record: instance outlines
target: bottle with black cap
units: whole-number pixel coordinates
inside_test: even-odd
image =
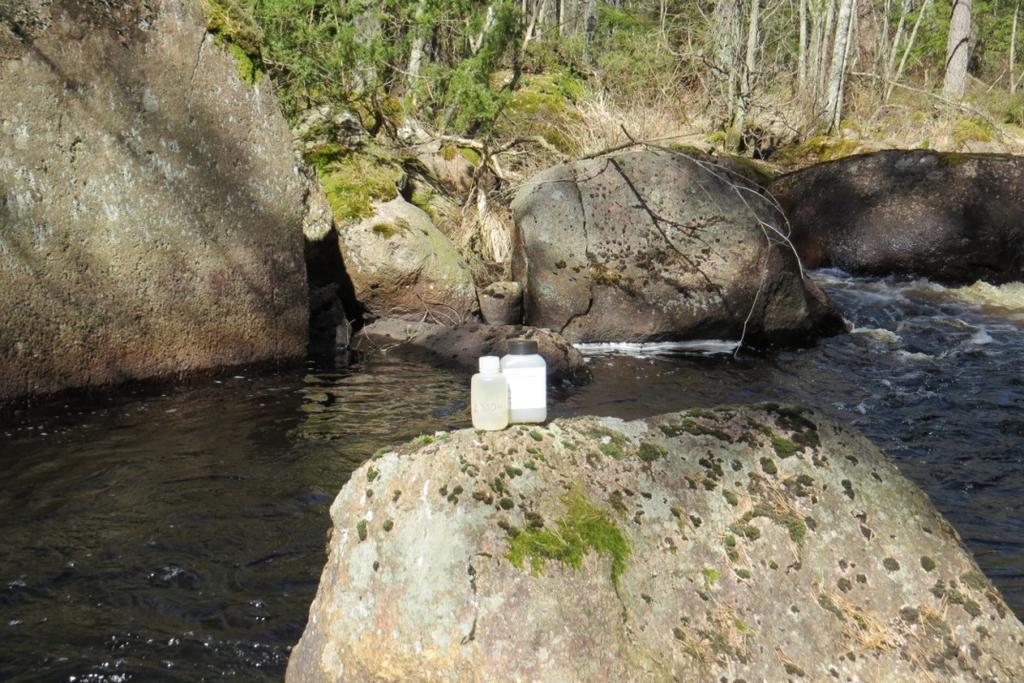
[[[508,383],[509,389],[509,423],[537,423],[546,421],[546,362],[539,354],[536,340],[519,338],[508,340],[508,353],[500,359],[501,370]]]

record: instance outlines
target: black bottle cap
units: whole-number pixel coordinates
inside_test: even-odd
[[[538,350],[538,346],[536,341],[532,339],[516,338],[508,341],[507,346],[507,351],[509,355],[526,355],[537,354]]]

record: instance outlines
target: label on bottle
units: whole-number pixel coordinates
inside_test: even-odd
[[[508,381],[510,397],[509,406],[511,410],[521,410],[541,408],[546,408],[546,371],[544,367],[529,367],[525,368],[507,368],[502,371]]]
[[[505,403],[497,400],[485,401],[487,400],[481,400],[472,402],[472,411],[478,415],[495,415],[502,414],[506,409]]]

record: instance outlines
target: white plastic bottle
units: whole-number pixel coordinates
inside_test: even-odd
[[[495,356],[484,356],[479,358],[479,372],[471,377],[471,415],[473,427],[482,430],[501,430],[509,425],[509,391],[507,379],[501,374],[499,358]]]
[[[501,370],[508,382],[509,390],[510,423],[537,423],[546,421],[547,388],[546,381],[546,364],[542,356],[537,353],[537,341],[528,339],[513,339],[508,341],[508,353],[500,359]]]

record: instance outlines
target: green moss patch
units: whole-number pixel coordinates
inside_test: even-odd
[[[988,122],[978,118],[958,118],[953,125],[953,137],[958,147],[971,142],[992,142],[994,135],[994,128]]]
[[[400,232],[394,224],[385,222],[375,224],[371,227],[371,231],[376,235],[384,239],[389,239]]]
[[[616,589],[630,553],[628,541],[608,512],[591,504],[579,491],[574,490],[561,499],[567,509],[563,517],[557,520],[555,529],[535,528],[522,530],[514,529],[509,533],[509,547],[506,557],[514,567],[523,568],[528,558],[533,574],[541,574],[548,560],[558,561],[578,570],[585,555],[592,551],[612,559],[611,577]]]
[[[667,456],[667,450],[655,444],[649,442],[645,442],[640,445],[637,455],[643,462],[652,462]]]
[[[580,120],[573,104],[582,92],[582,85],[570,75],[562,72],[524,75],[517,89],[512,94],[498,127],[501,134],[512,136],[539,136],[564,153],[571,154],[576,152],[574,139],[567,133],[570,126]]]
[[[261,46],[263,35],[250,10],[235,0],[200,0],[200,5],[207,17],[207,29],[214,38],[215,43],[229,52],[235,61],[239,78],[243,83],[254,85],[262,79],[263,74],[259,66],[261,61]]]
[[[792,456],[802,449],[795,444],[792,440],[774,434],[771,438],[771,443],[777,455],[781,458],[787,458]]]
[[[625,456],[620,448],[613,443],[606,443],[599,446],[600,452],[609,457],[616,459],[621,459]]]
[[[694,419],[685,418],[680,422],[660,425],[659,428],[663,434],[669,437],[676,437],[682,434],[690,434],[696,436],[710,436],[719,440],[730,442],[734,441],[729,434],[715,427],[703,424]]]
[[[336,145],[322,145],[306,153],[306,160],[315,166],[335,218],[340,221],[368,218],[373,215],[372,202],[388,201],[398,196],[399,188],[404,176],[402,168],[389,160],[372,154],[354,152]]]
[[[808,139],[792,147],[781,149],[773,159],[777,158],[785,165],[801,165],[834,160],[854,154],[861,145],[859,140],[848,138],[838,138],[826,136],[816,136]]]
[[[817,425],[805,415],[806,410],[798,407],[771,405],[767,407],[775,414],[779,426],[792,432],[791,441],[801,447],[817,448],[820,444],[820,438],[818,434]]]
[[[745,529],[757,531],[755,527],[749,527],[748,523],[756,517],[765,517],[772,520],[777,525],[785,527],[792,541],[799,545],[803,544],[808,528],[808,524],[801,516],[794,512],[782,509],[772,508],[762,505],[758,505],[742,516],[739,524],[735,524],[729,529],[743,530],[741,534],[752,540],[759,537],[759,533],[753,539]]]
[[[719,581],[721,574],[718,569],[709,567],[702,570],[702,575],[707,586],[712,586]]]

